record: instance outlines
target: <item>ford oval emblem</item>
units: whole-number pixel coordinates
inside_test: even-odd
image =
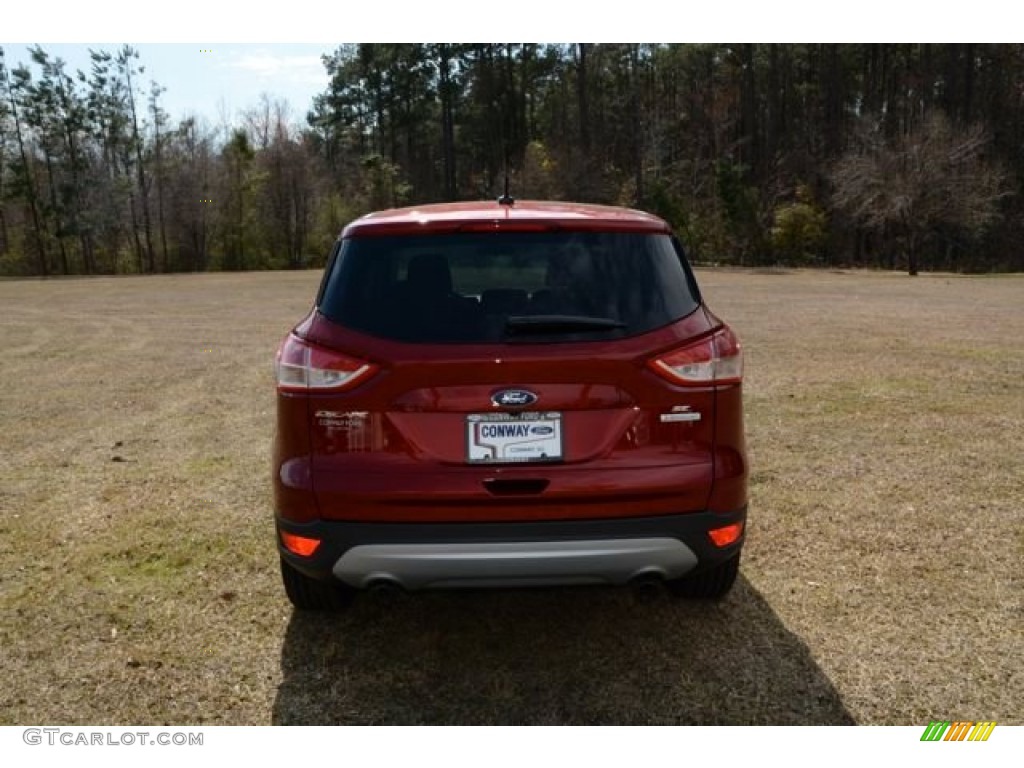
[[[537,395],[527,390],[521,389],[508,389],[501,390],[493,394],[491,400],[493,405],[499,407],[525,407],[534,404],[538,399]]]

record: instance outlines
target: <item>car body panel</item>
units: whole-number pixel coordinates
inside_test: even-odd
[[[309,446],[298,443],[312,478],[316,507],[325,519],[400,521],[488,519],[499,520],[647,514],[655,508],[673,513],[705,509],[711,492],[716,411],[714,387],[673,387],[646,369],[653,352],[715,330],[707,314],[698,311],[670,326],[641,336],[604,342],[486,345],[430,345],[389,342],[342,328],[315,313],[295,330],[312,342],[355,355],[372,348],[380,373],[353,392],[308,394],[306,412],[290,407],[291,417],[305,421],[294,428],[309,435]],[[564,422],[564,456],[558,465],[466,466],[466,414],[520,410],[493,406],[492,393],[510,387],[525,389],[539,396],[532,409],[559,412]],[[497,473],[548,479],[548,487],[529,502],[497,504],[483,483]],[[660,418],[674,410],[693,414],[693,421],[665,422]],[[299,520],[286,508],[282,513]]]
[[[502,205],[491,202],[467,202],[408,207],[370,213],[349,224],[342,233],[342,238],[362,237],[382,235],[459,231],[468,227],[484,227],[509,230],[537,228],[596,231],[649,232],[670,233],[670,229],[664,221],[650,214],[635,210],[599,205],[529,201],[517,201],[512,205]]]

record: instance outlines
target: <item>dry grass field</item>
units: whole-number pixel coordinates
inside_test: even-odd
[[[1024,723],[1024,278],[700,271],[708,304],[737,328],[747,350],[747,428],[752,467],[750,529],[742,574],[734,592],[720,604],[636,600],[628,589],[432,593],[393,601],[366,595],[344,616],[293,615],[280,587],[272,529],[268,472],[273,406],[271,360],[277,341],[310,305],[319,274],[283,273],[0,282],[0,724],[537,723],[924,723],[933,718]]]

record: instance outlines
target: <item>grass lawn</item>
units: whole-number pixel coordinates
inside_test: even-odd
[[[228,274],[0,282],[0,724],[535,723],[926,723],[931,719],[989,719],[1022,725],[1024,694],[1024,279],[811,272],[763,273],[703,270],[697,273],[709,305],[736,328],[746,348],[747,431],[752,467],[749,537],[738,587],[720,604],[638,600],[624,588],[423,594],[396,601],[366,595],[343,617],[294,615],[281,590],[271,519],[268,452],[273,425],[272,355],[282,334],[305,313],[314,295],[319,273]]]

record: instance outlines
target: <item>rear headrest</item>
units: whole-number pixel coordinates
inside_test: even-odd
[[[446,257],[440,254],[420,254],[410,260],[407,271],[407,283],[412,287],[420,291],[435,294],[446,294],[452,292],[452,279],[449,265]]]

